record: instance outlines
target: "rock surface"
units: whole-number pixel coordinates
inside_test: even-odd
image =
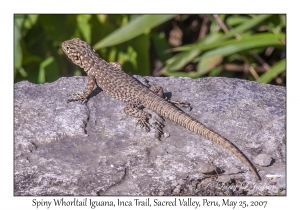
[[[52,83],[37,85],[25,81],[15,84],[14,91],[14,143],[15,149],[14,166],[15,195],[241,195],[275,195],[280,190],[286,190],[286,89],[282,87],[261,84],[238,79],[218,78],[206,78],[193,80],[188,78],[160,78],[146,77],[150,84],[162,86],[168,97],[172,96],[172,100],[187,101],[194,107],[191,111],[184,109],[188,114],[231,141],[252,161],[261,153],[273,159],[271,165],[264,167],[255,164],[263,181],[257,181],[252,173],[232,154],[220,146],[183,128],[168,120],[165,121],[164,132],[170,134],[169,138],[162,137],[160,142],[156,137],[153,129],[148,133],[136,125],[137,120],[123,113],[124,104],[106,95],[100,88],[96,88],[85,105],[78,102],[66,103],[67,93],[83,91],[87,82],[86,77],[73,77],[71,78],[62,78]],[[217,174],[210,175],[201,173],[208,163],[220,170]],[[265,175],[279,175],[280,177],[272,180]],[[221,188],[219,180],[225,180]],[[143,77],[135,77],[143,82]]]

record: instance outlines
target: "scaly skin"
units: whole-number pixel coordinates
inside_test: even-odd
[[[68,101],[85,100],[91,93],[96,83],[105,92],[109,95],[117,99],[126,103],[126,107],[124,108],[124,112],[129,115],[138,118],[140,123],[144,126],[151,126],[148,122],[149,118],[151,118],[150,114],[142,109],[145,108],[151,110],[159,115],[168,119],[197,134],[202,136],[220,145],[230,151],[246,165],[251,170],[258,180],[262,180],[261,179],[256,169],[246,156],[232,143],[220,135],[212,131],[205,126],[182,111],[166,100],[162,98],[163,94],[162,88],[158,87],[151,87],[149,88],[141,84],[123,71],[119,63],[108,63],[104,60],[100,58],[93,48],[85,42],[77,38],[62,43],[62,49],[71,60],[75,64],[84,69],[88,76],[88,84],[85,90],[82,94],[73,93]]]

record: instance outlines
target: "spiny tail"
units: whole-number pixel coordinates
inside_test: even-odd
[[[260,176],[255,168],[251,162],[235,145],[225,138],[209,129],[201,123],[191,117],[182,111],[165,100],[153,94],[150,94],[146,101],[147,103],[145,107],[166,118],[186,128],[191,131],[208,139],[220,145],[230,151],[248,167],[256,177],[259,180],[261,180]]]

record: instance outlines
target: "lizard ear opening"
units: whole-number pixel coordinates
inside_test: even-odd
[[[74,57],[74,62],[79,66],[82,68],[83,68],[83,64],[80,56],[79,54]]]

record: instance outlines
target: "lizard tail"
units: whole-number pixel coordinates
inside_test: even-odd
[[[256,177],[259,181],[261,178],[255,167],[251,162],[235,145],[225,138],[209,129],[201,123],[195,120],[188,116],[190,123],[186,123],[186,128],[191,131],[206,138],[207,139],[212,141],[222,146],[226,149],[230,151],[232,153],[245,164]]]
[[[168,119],[195,133],[204,137],[207,139],[212,141],[227,149],[232,153],[246,165],[256,177],[259,181],[261,178],[255,167],[251,162],[235,145],[225,138],[209,129],[204,125],[188,115],[162,98],[156,96],[152,96],[148,98],[148,104],[145,104],[147,108]]]

